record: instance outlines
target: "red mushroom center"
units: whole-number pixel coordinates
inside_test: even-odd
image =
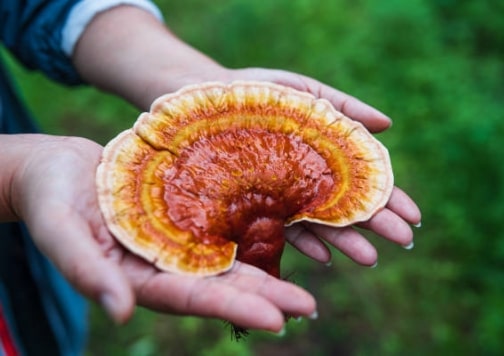
[[[219,243],[222,239],[235,241],[238,245],[237,259],[254,265],[278,277],[279,264],[284,244],[284,223],[294,214],[319,206],[322,198],[327,196],[334,188],[336,174],[329,169],[325,160],[316,151],[297,136],[271,132],[263,129],[238,130],[226,131],[210,137],[203,137],[181,151],[173,166],[164,172],[164,195],[170,219],[180,230],[191,231],[194,236],[210,243]]]

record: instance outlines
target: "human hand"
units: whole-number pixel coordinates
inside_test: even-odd
[[[40,135],[10,135],[1,140],[11,151],[6,153],[15,158],[18,163],[14,172],[10,189],[12,206],[18,217],[25,221],[37,246],[57,267],[75,288],[88,297],[100,303],[117,322],[124,322],[132,313],[135,303],[154,310],[176,314],[221,318],[246,328],[280,331],[284,322],[284,314],[296,316],[309,316],[315,312],[315,300],[309,293],[290,283],[279,280],[254,267],[237,262],[229,273],[209,278],[188,277],[159,271],[149,263],[125,250],[108,232],[98,207],[95,184],[95,173],[102,151],[102,146],[86,139]]]
[[[287,71],[256,68],[248,68],[228,71],[224,75],[220,72],[215,72],[220,76],[211,79],[228,81],[239,80],[251,80],[268,81],[287,86],[313,94],[318,98],[324,98],[330,101],[336,109],[352,119],[360,122],[371,132],[379,132],[388,128],[391,124],[391,120],[382,113],[353,97],[308,77]],[[303,253],[323,263],[329,263],[331,259],[331,253],[324,241],[335,247],[356,262],[363,265],[374,266],[377,262],[377,252],[373,245],[359,232],[352,227],[336,228],[313,223],[299,223],[287,228],[286,237],[288,241]],[[371,230],[386,239],[407,248],[413,247],[413,232],[410,225],[420,226],[421,214],[419,209],[412,199],[399,188],[395,187],[385,208],[373,216],[370,220],[356,225],[359,227]]]

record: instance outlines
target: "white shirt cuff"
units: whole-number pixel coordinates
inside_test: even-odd
[[[113,7],[121,5],[131,5],[148,11],[161,21],[164,20],[160,11],[151,1],[145,0],[83,0],[73,7],[63,28],[61,47],[63,51],[67,56],[71,57],[73,53],[76,44],[87,26],[96,15]]]

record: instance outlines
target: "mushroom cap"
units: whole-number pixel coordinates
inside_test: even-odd
[[[132,129],[124,131],[106,145],[96,174],[99,204],[109,230],[127,249],[155,264],[158,268],[175,273],[206,276],[225,272],[232,267],[242,235],[251,236],[261,245],[261,232],[268,229],[264,221],[274,221],[283,226],[305,221],[340,227],[368,220],[387,203],[393,188],[393,173],[387,149],[367,131],[364,126],[338,112],[326,99],[317,99],[313,95],[269,82],[234,82],[230,84],[212,82],[185,87],[175,93],[164,95],[155,100],[149,112],[141,114]]]

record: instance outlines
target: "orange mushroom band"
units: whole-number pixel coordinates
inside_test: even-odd
[[[363,125],[344,116],[327,101],[287,87],[265,82],[235,82],[228,85],[214,82],[186,87],[175,93],[162,96],[153,103],[150,112],[141,114],[133,128],[122,133],[106,145],[97,173],[97,185],[100,208],[110,231],[127,249],[153,263],[161,270],[183,274],[206,276],[219,274],[230,269],[236,259],[256,266],[278,277],[280,273],[280,260],[285,243],[284,232],[286,226],[305,221],[340,227],[368,220],[388,202],[393,186],[393,175],[388,150],[366,130]]]

